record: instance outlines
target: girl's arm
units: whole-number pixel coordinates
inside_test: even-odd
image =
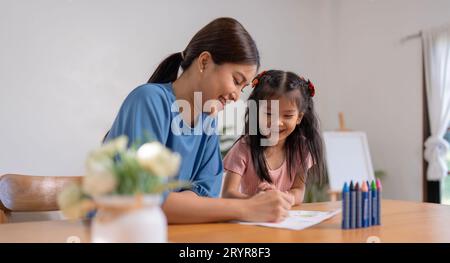
[[[162,206],[162,208],[167,217],[169,223],[201,223],[227,221],[231,220],[250,221],[278,222],[282,220],[288,215],[288,211],[291,207],[288,194],[277,191],[263,192],[248,199],[231,199],[217,198],[201,197],[191,191],[185,191],[181,192],[171,192]]]
[[[293,197],[294,201],[293,200],[293,205],[299,205],[303,202],[304,198],[305,190],[305,183],[300,179],[302,175],[301,174],[297,174],[294,180],[293,186],[286,192],[289,194]],[[305,178],[306,178],[306,176],[302,177]]]
[[[222,196],[225,198],[234,198],[245,199],[249,198],[249,196],[240,192],[239,190],[241,181],[241,176],[238,174],[227,170],[226,175],[223,187]]]

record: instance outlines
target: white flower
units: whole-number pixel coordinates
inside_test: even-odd
[[[95,204],[92,200],[84,199],[79,202],[67,208],[62,210],[62,212],[66,218],[71,219],[78,219],[86,217],[88,213],[96,208]]]
[[[157,176],[165,177],[174,176],[178,171],[181,160],[180,154],[173,153],[160,143],[155,141],[150,143],[143,144],[137,151],[137,158],[140,165],[146,170],[152,173]]]
[[[109,193],[115,190],[117,185],[117,181],[115,176],[113,170],[114,163],[112,159],[107,157],[102,157],[94,155],[90,157],[87,161],[86,166],[86,174],[83,180],[82,188],[85,193],[95,196]]]
[[[74,184],[69,184],[71,185],[66,186],[62,192],[58,195],[58,199],[57,199],[59,207],[62,209],[65,209],[77,203],[81,200],[82,196],[82,192],[78,185]]]
[[[93,157],[100,157],[104,156],[113,157],[118,153],[126,150],[128,142],[128,140],[127,136],[123,135],[122,135],[104,144],[99,148],[89,154]]]
[[[84,217],[87,213],[95,208],[94,204],[91,200],[83,199],[82,192],[80,188],[77,184],[71,184],[64,188],[64,189],[58,196],[58,205],[66,218],[71,219],[78,219]]]

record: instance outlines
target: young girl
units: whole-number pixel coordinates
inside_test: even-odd
[[[313,84],[293,73],[275,70],[260,73],[253,81],[253,90],[249,98],[249,102],[256,102],[256,110],[252,111],[248,106],[245,118],[245,133],[234,145],[224,159],[224,169],[228,172],[224,183],[223,196],[230,198],[249,198],[260,192],[269,191],[276,191],[283,192],[288,194],[291,205],[299,205],[303,200],[306,178],[308,171],[314,164],[317,168],[315,174],[321,175],[324,169],[323,144],[313,103],[313,98],[315,91]],[[251,119],[256,116],[254,134],[251,133]],[[272,108],[272,101],[278,100],[279,110]],[[273,142],[265,147],[261,142],[265,139]]]
[[[121,135],[127,135],[130,143],[143,142],[148,134],[172,150],[179,153],[182,157],[179,173],[175,179],[191,182],[193,188],[164,194],[162,208],[166,215],[169,223],[195,223],[231,220],[254,221],[280,221],[287,215],[290,207],[287,194],[274,192],[245,200],[237,200],[217,198],[220,191],[223,169],[217,134],[207,134],[202,128],[198,134],[198,124],[216,122],[210,115],[222,110],[228,101],[237,101],[242,90],[256,74],[260,61],[259,54],[254,41],[242,25],[232,18],[218,18],[201,29],[191,40],[184,50],[170,55],[159,65],[147,83],[136,88],[126,98],[105,140],[105,142]],[[182,134],[177,127],[181,116],[183,127]],[[211,100],[215,102],[209,108],[204,106]],[[181,67],[183,74],[177,76]],[[200,99],[195,95],[201,93]]]

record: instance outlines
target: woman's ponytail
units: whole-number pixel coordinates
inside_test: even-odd
[[[148,81],[148,83],[166,83],[175,81],[177,79],[178,71],[183,60],[183,57],[182,52],[178,52],[171,55],[164,60],[159,64],[157,68]]]

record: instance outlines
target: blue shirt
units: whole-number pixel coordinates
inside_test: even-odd
[[[179,153],[182,158],[178,175],[175,177],[179,180],[191,182],[192,190],[200,196],[211,197],[219,197],[223,171],[222,162],[217,131],[217,119],[203,113],[193,128],[185,124],[182,120],[171,83],[161,84],[148,83],[138,87],[131,92],[124,101],[105,141],[110,140],[121,135],[128,135],[130,145],[136,142],[144,143],[149,135],[160,142],[173,151]],[[164,200],[167,196],[168,192],[162,195]]]

